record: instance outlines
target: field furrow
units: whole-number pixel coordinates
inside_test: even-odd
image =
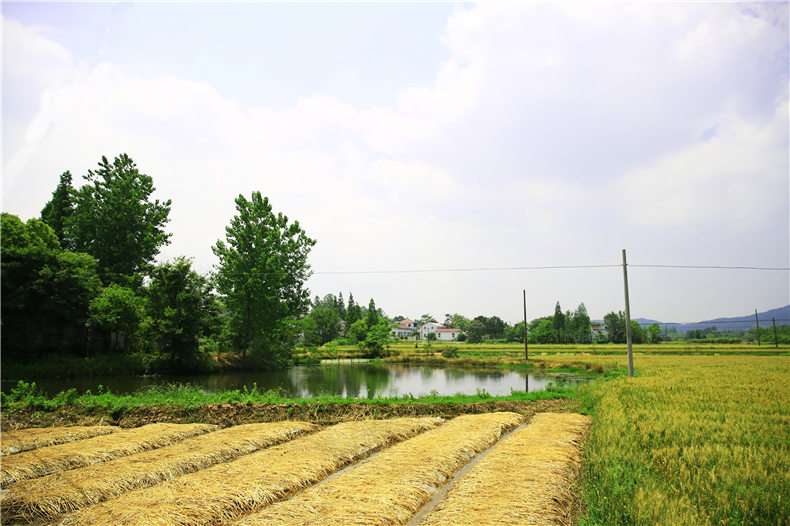
[[[227,522],[288,496],[317,482],[347,465],[363,458],[378,450],[436,427],[443,421],[435,418],[403,418],[394,420],[348,422],[335,425],[322,431],[172,480],[150,487],[130,492],[109,501],[85,508],[65,518],[61,524],[81,524],[104,525],[129,524],[138,526],[159,525],[195,525]]]
[[[111,434],[122,430],[116,426],[76,426],[72,427],[57,427],[22,429],[0,433],[0,456],[9,455],[44,447]]]
[[[589,417],[576,414],[541,413],[535,416],[530,424],[501,443],[489,454],[469,470],[451,489],[434,511],[426,516],[419,524],[428,526],[454,525],[568,524],[572,497],[572,486],[576,469],[581,460],[581,442],[590,424]]]
[[[242,519],[236,524],[245,526],[260,525],[334,524],[343,525],[394,525],[405,524],[453,474],[477,454],[493,445],[507,432],[523,422],[523,416],[513,413],[492,413],[488,414],[460,416],[439,428],[391,447],[375,457],[320,485],[309,489],[289,500],[275,504]]]
[[[61,514],[71,512],[88,505],[98,503],[135,489],[146,487],[231,460],[267,447],[290,440],[304,433],[316,431],[319,427],[310,423],[285,421],[277,423],[247,424],[221,430],[185,440],[169,446],[121,458],[105,463],[53,474],[11,485],[2,500],[2,515],[5,520],[50,520]]]
[[[168,445],[198,435],[214,430],[217,426],[204,424],[161,424],[153,424],[74,442],[41,448],[4,457],[0,470],[0,481],[4,485],[14,482],[40,477],[52,473],[73,469],[103,462]]]

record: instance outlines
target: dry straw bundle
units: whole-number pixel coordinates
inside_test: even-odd
[[[25,429],[4,432],[0,433],[0,456],[8,455],[43,447],[55,445],[114,433],[121,430],[116,426],[76,426],[72,427],[57,427]]]
[[[545,525],[569,524],[573,480],[576,467],[581,460],[581,441],[591,421],[588,417],[576,414],[541,413],[535,416],[530,425],[512,435],[470,469],[448,493],[445,499],[419,524],[432,526],[445,525],[501,525],[522,524]]]
[[[396,525],[405,524],[453,474],[478,453],[495,444],[505,433],[523,422],[523,417],[513,412],[459,416],[441,427],[392,447],[366,462],[286,501],[275,504],[239,521],[238,525],[292,525],[313,524]]]
[[[0,471],[0,480],[3,485],[13,482],[39,477],[52,473],[81,467],[107,461],[167,445],[214,430],[217,426],[202,424],[168,424],[163,423],[148,425],[103,436],[38,449],[21,453],[4,458]]]
[[[240,425],[185,440],[173,445],[121,458],[105,463],[59,473],[11,485],[2,500],[2,514],[4,519],[33,521],[43,519],[52,519],[60,514],[74,511],[88,505],[98,503],[135,489],[149,486],[209,467],[294,438],[301,434],[318,430],[318,426],[304,422],[289,422]]]
[[[322,479],[341,468],[380,449],[433,428],[442,422],[438,418],[402,418],[382,421],[358,421],[338,424],[316,433],[151,487],[124,494],[110,501],[86,508],[65,518],[61,524],[79,524],[106,525],[129,524],[137,526],[162,525],[197,525],[218,523],[233,519],[290,495]]]

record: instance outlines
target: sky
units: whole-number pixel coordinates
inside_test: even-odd
[[[625,308],[621,267],[515,270],[523,267],[619,265],[625,248],[629,264],[790,267],[790,228],[788,3],[599,2],[371,3],[2,3],[2,210],[26,219],[39,216],[65,169],[74,173],[76,186],[101,158],[127,153],[157,186],[153,198],[172,199],[170,219],[171,244],[162,249],[159,261],[188,255],[199,272],[208,273],[217,262],[211,251],[235,213],[234,198],[259,191],[317,242],[308,259],[314,273],[307,284],[312,296],[340,292],[365,305],[371,297],[390,316],[498,315],[510,324],[522,318],[522,289],[528,294],[528,318],[551,314],[557,301],[567,311],[583,301],[593,319]],[[790,271],[775,271],[629,267],[631,316],[681,322],[742,315],[790,304]]]

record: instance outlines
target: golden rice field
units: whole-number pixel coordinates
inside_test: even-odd
[[[579,468],[583,440],[589,426],[589,417],[573,414],[540,413],[525,427],[523,415],[504,412],[460,416],[446,421],[436,417],[354,421],[323,427],[301,421],[241,425],[220,430],[200,424],[154,424],[131,430],[114,430],[108,435],[81,439],[67,428],[51,429],[51,435],[70,435],[68,444],[35,447],[24,453],[12,453],[2,459],[3,474],[10,459],[17,459],[2,486],[2,524],[29,523],[113,525],[284,524],[456,524],[451,511],[460,509],[468,524],[510,524],[528,521],[533,524],[567,524],[573,503],[572,485]],[[25,439],[25,430],[15,431],[17,440]],[[145,447],[144,434],[152,437]],[[40,432],[28,430],[31,437]]]
[[[579,393],[594,419],[584,457],[583,492],[588,509],[586,524],[759,524],[790,525],[790,356],[658,356],[636,353],[634,359],[637,377],[593,383]],[[626,365],[626,355],[614,356],[575,355],[551,360]]]

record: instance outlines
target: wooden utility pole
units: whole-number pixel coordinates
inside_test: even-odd
[[[759,322],[758,316],[757,309],[755,309],[756,333],[756,335],[758,346],[760,346],[761,345],[760,341]]]
[[[778,340],[776,326],[775,321],[775,317],[772,317],[773,330],[774,334],[775,344],[775,346],[778,350]]]
[[[528,350],[527,331],[526,296],[525,288],[523,291],[523,300],[524,322],[524,334],[525,356],[525,361],[528,361]]]
[[[628,372],[629,377],[633,377],[634,373],[632,347],[632,339],[631,324],[629,295],[627,269],[626,250],[623,248],[622,253],[624,280],[626,328],[627,346]]]

